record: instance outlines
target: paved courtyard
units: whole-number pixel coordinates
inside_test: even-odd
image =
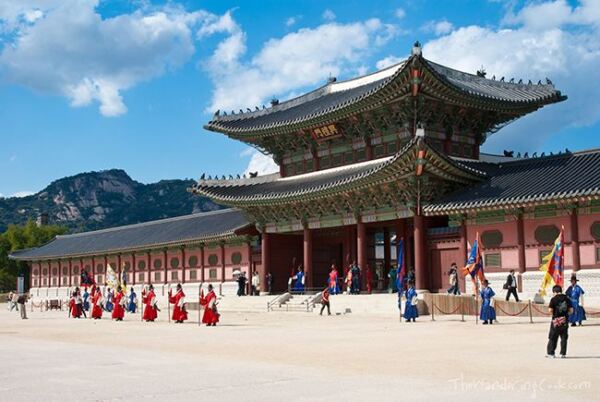
[[[25,401],[212,400],[229,401],[380,400],[387,401],[410,400],[497,400],[516,401],[534,399],[570,401],[600,400],[600,319],[570,330],[569,359],[548,360],[544,355],[548,323],[542,319],[531,325],[527,320],[502,318],[502,322],[492,326],[475,325],[474,321],[463,322],[446,317],[433,322],[426,316],[415,324],[400,323],[392,317],[353,315],[322,317],[300,313],[224,313],[221,326],[208,328],[192,323],[177,325],[165,322],[141,323],[138,315],[126,317],[124,322],[66,319],[66,312],[29,312],[29,320],[23,321],[0,304],[0,351],[4,367],[0,372],[0,401]]]

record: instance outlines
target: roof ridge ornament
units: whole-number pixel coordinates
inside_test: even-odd
[[[411,51],[411,55],[414,56],[422,56],[422,48],[421,43],[417,40],[414,44]]]

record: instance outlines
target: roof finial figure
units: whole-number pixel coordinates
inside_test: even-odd
[[[200,178],[200,180],[205,180],[205,178],[206,174],[204,173],[203,173]]]
[[[411,51],[411,55],[414,56],[421,56],[422,54],[422,48],[420,42],[417,40],[414,44]]]
[[[476,74],[478,77],[485,78],[487,73],[486,72],[483,66],[483,64],[479,70],[477,70]]]
[[[548,78],[546,78],[546,84],[549,85],[553,85],[552,81]]]
[[[275,106],[279,104],[279,100],[277,98],[273,98],[272,100],[271,98],[270,104],[271,102],[271,106]]]
[[[256,178],[258,175],[258,171],[254,171],[256,172],[249,172],[249,177],[252,178]]]
[[[214,117],[218,117],[220,114],[220,110],[219,109],[214,113]]]

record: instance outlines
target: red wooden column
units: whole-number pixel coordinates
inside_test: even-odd
[[[467,233],[466,218],[463,216],[460,221],[460,232],[459,230],[460,238],[459,250],[460,256],[460,260],[456,261],[459,270],[466,265],[467,255],[468,250],[467,241]],[[464,275],[458,274],[459,279],[458,281],[461,292],[465,292],[466,286],[465,279]]]
[[[225,274],[226,263],[225,260],[225,245],[226,244],[222,243],[220,245],[220,251],[221,271],[221,281],[224,282],[226,281]]]
[[[312,287],[313,279],[313,252],[312,254],[313,233],[306,225],[303,230],[303,262],[305,277],[305,286],[309,288]]]
[[[58,259],[58,277],[57,279],[58,283],[58,287],[61,287],[62,285],[62,263],[60,259]]]
[[[186,255],[185,246],[181,246],[181,258],[182,274],[181,283],[185,284],[186,280]]]
[[[389,228],[385,227],[383,230],[384,252],[384,273],[388,272],[391,266],[391,247],[390,232]],[[396,237],[399,239],[400,235]]]
[[[419,290],[427,290],[429,285],[429,279],[425,263],[425,230],[424,217],[421,215],[413,215],[414,231],[414,244],[415,280],[416,282],[415,287]]]
[[[259,273],[261,278],[266,277],[266,274],[270,272],[271,268],[270,263],[271,256],[270,251],[270,234],[263,229],[261,243],[261,272]],[[261,291],[266,291],[265,281],[261,281],[260,288],[261,286]]]
[[[72,259],[69,259],[68,264],[69,275],[68,286],[71,287],[72,285]]]
[[[92,262],[91,273],[92,277],[96,283],[100,286],[102,284],[97,280],[96,275],[96,271],[95,256],[92,256]]]
[[[168,258],[167,251],[166,247],[163,251],[163,270],[164,274],[163,283],[166,284],[169,282],[168,277],[167,279],[168,269]]]
[[[132,279],[132,285],[135,285],[136,283],[137,266],[136,259],[136,253],[134,252],[133,251],[131,261]]]
[[[366,279],[367,253],[367,235],[366,226],[362,221],[357,223],[357,263],[361,271],[361,286],[364,286],[366,283]]]
[[[523,217],[523,213],[519,212],[517,215],[516,225],[517,235],[517,240],[518,262],[518,269],[520,273],[524,273],[526,270],[525,245],[524,226]]]
[[[121,254],[119,253],[117,256],[117,260],[118,270],[117,268],[118,276],[118,281],[116,282],[120,283],[123,277],[123,271]]]
[[[578,214],[577,205],[572,208],[570,216],[571,232],[571,243],[573,263],[573,271],[579,271],[581,267],[580,260],[579,235],[578,237]]]
[[[152,271],[151,262],[151,253],[149,250],[147,253],[146,259],[147,257],[147,268],[146,266],[147,274],[147,278],[148,276],[147,283],[150,284],[153,282],[151,275]]]
[[[205,279],[205,264],[204,260],[205,256],[204,250],[205,251],[204,245],[203,244],[200,248],[200,271],[201,269],[200,275],[200,279],[201,283],[204,283]]]

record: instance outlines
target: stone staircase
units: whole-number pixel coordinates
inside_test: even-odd
[[[295,295],[288,292],[278,296],[267,304],[267,311],[296,312],[306,312],[311,313],[314,309],[316,304],[320,303],[321,295],[320,293],[316,294],[302,294],[304,295],[297,294]]]

